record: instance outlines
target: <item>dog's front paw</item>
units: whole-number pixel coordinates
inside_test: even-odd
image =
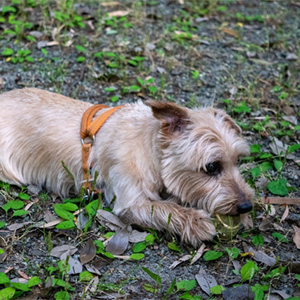
[[[199,246],[203,241],[211,240],[215,237],[216,233],[216,230],[210,219],[209,215],[204,211],[202,210],[197,210],[193,209],[191,214],[190,215],[187,219],[188,226],[184,229],[183,239],[195,247]]]

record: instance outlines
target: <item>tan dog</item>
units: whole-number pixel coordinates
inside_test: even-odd
[[[155,101],[148,101],[146,105],[141,102],[125,105],[111,116],[96,135],[89,161],[92,166],[92,174],[98,170],[97,187],[105,191],[105,198],[109,201],[116,195],[113,211],[131,223],[179,234],[183,240],[195,246],[204,240],[211,240],[216,233],[209,217],[215,213],[234,215],[249,212],[252,208],[253,191],[242,179],[237,165],[239,157],[248,154],[248,146],[240,135],[242,131],[227,114],[220,110],[209,108],[191,110],[174,104]],[[22,89],[0,94],[0,180],[19,185],[33,184],[64,197],[72,193],[79,193],[83,182],[81,143],[79,134],[81,118],[84,112],[92,104],[75,100],[56,94],[36,89]],[[74,176],[75,183],[62,166],[62,160]],[[166,200],[161,198],[162,191],[167,191],[170,197]]]

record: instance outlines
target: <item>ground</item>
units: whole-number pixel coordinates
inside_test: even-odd
[[[78,229],[44,228],[41,222],[58,218],[61,199],[32,187],[21,189],[1,183],[0,198],[0,249],[5,252],[0,257],[0,299],[11,299],[12,295],[29,299],[105,299],[115,298],[136,299],[231,299],[254,299],[253,290],[257,299],[299,299],[300,267],[300,191],[300,152],[299,148],[300,130],[300,0],[245,1],[239,0],[100,1],[2,0],[0,8],[0,92],[26,87],[36,87],[93,103],[105,103],[111,106],[150,98],[175,102],[188,107],[213,106],[225,109],[243,129],[243,134],[251,148],[251,155],[241,161],[241,169],[245,178],[256,190],[256,204],[252,215],[254,226],[251,230],[238,233],[230,242],[216,240],[205,244],[203,255],[191,265],[191,261],[197,250],[181,244],[166,234],[153,232],[140,242],[125,243],[125,253],[112,259],[103,247],[112,232],[120,232],[89,211],[93,224],[86,230],[79,226],[79,216],[76,220]],[[77,252],[61,256],[66,250],[55,256],[52,251],[61,245],[72,245]],[[70,274],[65,263],[66,257],[70,257],[80,266]],[[192,255],[175,268],[169,269],[173,262],[187,255]],[[71,214],[72,225],[74,207],[62,208]],[[91,280],[96,283],[94,291],[92,285],[84,292]],[[133,252],[144,254],[129,259]],[[263,204],[264,198],[268,198],[271,204]],[[241,285],[236,295],[233,287]],[[92,260],[86,264],[85,256]],[[13,281],[25,283],[20,286]]]

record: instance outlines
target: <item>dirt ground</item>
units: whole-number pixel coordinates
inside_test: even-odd
[[[125,259],[132,254],[135,243],[129,243],[121,258],[111,259],[100,253],[82,270],[89,270],[98,281],[96,290],[83,291],[90,281],[80,280],[80,272],[68,275],[59,269],[51,272],[52,268],[56,268],[60,259],[51,255],[51,250],[57,246],[72,245],[78,251],[70,256],[76,261],[80,261],[80,254],[89,240],[100,240],[105,233],[115,230],[99,224],[99,219],[94,219],[92,228],[86,233],[79,229],[61,230],[54,227],[38,228],[34,225],[45,220],[47,214],[55,215],[53,206],[63,200],[43,191],[38,191],[33,187],[22,189],[1,184],[0,203],[1,207],[13,199],[21,199],[27,207],[27,215],[13,216],[13,210],[0,209],[0,247],[6,252],[0,255],[0,273],[5,272],[11,281],[25,282],[34,275],[41,279],[41,283],[22,295],[23,299],[54,299],[55,292],[64,291],[73,299],[202,299],[254,299],[253,290],[267,286],[261,293],[255,292],[255,299],[300,299],[300,190],[300,149],[287,154],[287,148],[300,143],[300,0],[278,1],[215,0],[95,1],[1,0],[0,7],[0,93],[17,88],[36,87],[93,103],[105,103],[111,106],[150,98],[175,102],[189,108],[212,105],[226,110],[242,128],[244,136],[251,146],[251,156],[241,162],[241,169],[247,181],[256,189],[257,201],[252,215],[254,224],[253,230],[241,232],[229,242],[216,241],[205,243],[204,252],[214,251],[223,253],[222,257],[209,261],[201,257],[191,265],[192,257],[171,269],[173,262],[187,255],[195,255],[197,250],[181,244],[164,233],[158,233],[154,243],[149,243],[143,252],[144,258],[140,260]],[[176,287],[168,294],[168,290],[174,279],[178,282],[196,280],[196,285],[189,290]],[[250,261],[256,263],[249,280],[245,280],[240,269]],[[70,284],[74,291],[48,281],[51,274]],[[206,288],[217,284],[226,289],[222,294],[209,293]],[[161,279],[161,287],[143,268],[149,269]],[[240,254],[236,257],[227,254],[236,247]],[[261,198],[270,197],[271,205],[263,205]],[[5,285],[0,282],[0,297]],[[240,283],[238,293],[233,287]],[[30,196],[20,197],[20,192]]]

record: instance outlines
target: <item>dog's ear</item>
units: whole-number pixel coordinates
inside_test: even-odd
[[[220,109],[213,109],[214,111],[214,116],[217,118],[222,118],[223,122],[227,123],[232,129],[236,131],[237,134],[241,134],[242,132],[241,128],[237,125],[233,119],[224,111]]]
[[[144,103],[152,109],[153,116],[162,122],[162,128],[164,132],[173,135],[174,133],[178,133],[183,132],[189,122],[188,110],[173,103],[156,101],[154,100],[149,100]]]

